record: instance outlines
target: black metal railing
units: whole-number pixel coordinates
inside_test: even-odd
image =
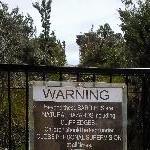
[[[29,82],[33,80],[44,80],[42,81],[51,80],[56,80],[60,81],[67,80],[71,80],[79,82],[87,81],[90,82],[107,82],[111,83],[118,82],[122,82],[126,83],[127,87],[128,99],[128,150],[150,150],[150,130],[149,132],[150,121],[150,69],[144,68],[130,68],[126,69],[118,68],[113,69],[99,68],[90,68],[68,67],[40,66],[26,65],[4,64],[0,64],[0,74],[1,78],[0,89],[1,93],[0,106],[0,149],[19,150],[28,150],[29,131],[28,126],[28,117],[29,95]],[[18,114],[16,113],[21,112]]]

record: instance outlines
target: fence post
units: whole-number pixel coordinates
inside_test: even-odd
[[[10,91],[11,93],[10,88],[10,71],[8,71],[8,102],[9,112],[8,116],[9,122],[9,150],[13,149],[12,148],[12,138],[11,140],[12,136],[12,121],[11,116],[12,118],[11,111],[12,113],[11,108],[12,110],[11,101],[11,97],[10,93],[11,95]]]
[[[148,146],[147,148],[148,144],[148,138],[147,140],[148,136],[148,133],[147,133],[149,129],[147,129],[147,121],[146,116],[147,106],[148,102],[147,104],[149,98],[149,94],[148,91],[150,87],[148,86],[150,86],[148,78],[148,76],[144,75],[143,79],[142,80],[142,113],[143,127],[143,150],[147,150]]]
[[[26,70],[25,74],[26,80],[25,78],[26,92],[26,150],[28,150],[29,144],[29,128],[28,124],[29,124],[28,112],[29,108],[28,109],[29,105],[29,82],[28,84],[29,80],[28,72]]]

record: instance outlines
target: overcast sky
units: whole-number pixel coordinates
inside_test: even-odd
[[[80,34],[81,33],[88,32],[93,24],[95,30],[100,26],[98,25],[102,25],[105,23],[109,23],[112,29],[116,32],[121,32],[120,29],[119,24],[121,23],[119,17],[117,10],[121,7],[122,7],[121,0],[53,0],[52,4],[51,21],[51,30],[55,30],[57,38],[61,40],[61,41],[65,40],[66,42],[66,53],[68,64],[75,65],[79,63],[79,49],[75,42],[76,40],[76,35]],[[5,0],[1,0],[6,3],[7,3],[10,9],[14,8],[18,6],[20,9],[20,13],[23,12],[23,14],[29,13],[32,17],[34,20],[34,24],[37,28],[37,32],[40,33],[41,29],[40,16],[38,12],[35,8],[32,7],[32,3],[36,1],[36,0]],[[37,0],[39,2],[42,0]]]

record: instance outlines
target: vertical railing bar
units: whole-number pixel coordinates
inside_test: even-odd
[[[144,130],[146,131],[144,131],[145,135],[145,141],[144,139],[145,143],[145,149],[149,149],[150,147],[150,134],[149,127],[150,123],[149,119],[148,119],[150,115],[150,111],[149,106],[150,106],[149,99],[149,92],[150,86],[149,88],[150,84],[150,75],[147,74],[146,79],[146,84],[147,82],[146,89],[146,96],[145,109],[145,113],[144,111],[145,115],[144,114],[145,118],[144,121],[145,126]]]
[[[76,79],[78,83],[80,80],[80,75],[78,71],[76,74]]]
[[[11,98],[10,93],[11,95],[10,84],[10,73],[8,70],[8,98],[9,112],[8,116],[9,120],[9,150],[13,149],[12,148],[12,138],[11,140],[12,134],[12,121],[11,116],[12,118],[11,109],[12,109],[11,102]]]
[[[96,82],[96,76],[94,72],[93,75],[92,81],[95,82]]]
[[[63,76],[61,70],[59,73],[59,81],[63,81]]]
[[[62,86],[62,82],[60,82],[64,80],[63,79],[62,72],[60,70],[59,75],[60,86]]]
[[[147,103],[148,93],[147,89],[148,91],[147,87],[148,88],[146,83],[147,81],[147,76],[144,74],[142,81],[142,114],[143,128],[143,149],[146,150],[147,149],[146,146],[147,139],[146,136],[146,131],[145,127],[146,123],[145,116],[145,111],[147,110],[145,110]]]
[[[144,142],[145,144],[144,139],[144,108],[145,94],[145,74],[142,78],[142,102],[141,100],[142,104],[142,116],[143,130],[142,128],[143,132],[143,149],[145,150],[145,146]]]
[[[26,79],[25,83],[26,81],[25,85],[26,83],[26,150],[28,150],[29,142],[29,125],[28,127],[29,120],[28,116],[29,104],[29,75],[27,71],[25,73]]]
[[[127,86],[127,98],[128,100],[128,96],[129,86],[129,78],[127,74],[125,77],[125,83]]]
[[[110,81],[108,82],[112,83],[112,74],[110,74]]]
[[[42,75],[42,80],[45,81],[46,81],[46,75],[44,71]]]

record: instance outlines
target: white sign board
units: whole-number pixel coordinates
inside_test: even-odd
[[[122,88],[98,88],[88,87],[89,88],[81,87],[74,87],[66,86],[62,88],[63,87],[49,87],[41,86],[37,86],[33,88],[33,97],[34,101],[47,101],[64,102],[122,102]]]

